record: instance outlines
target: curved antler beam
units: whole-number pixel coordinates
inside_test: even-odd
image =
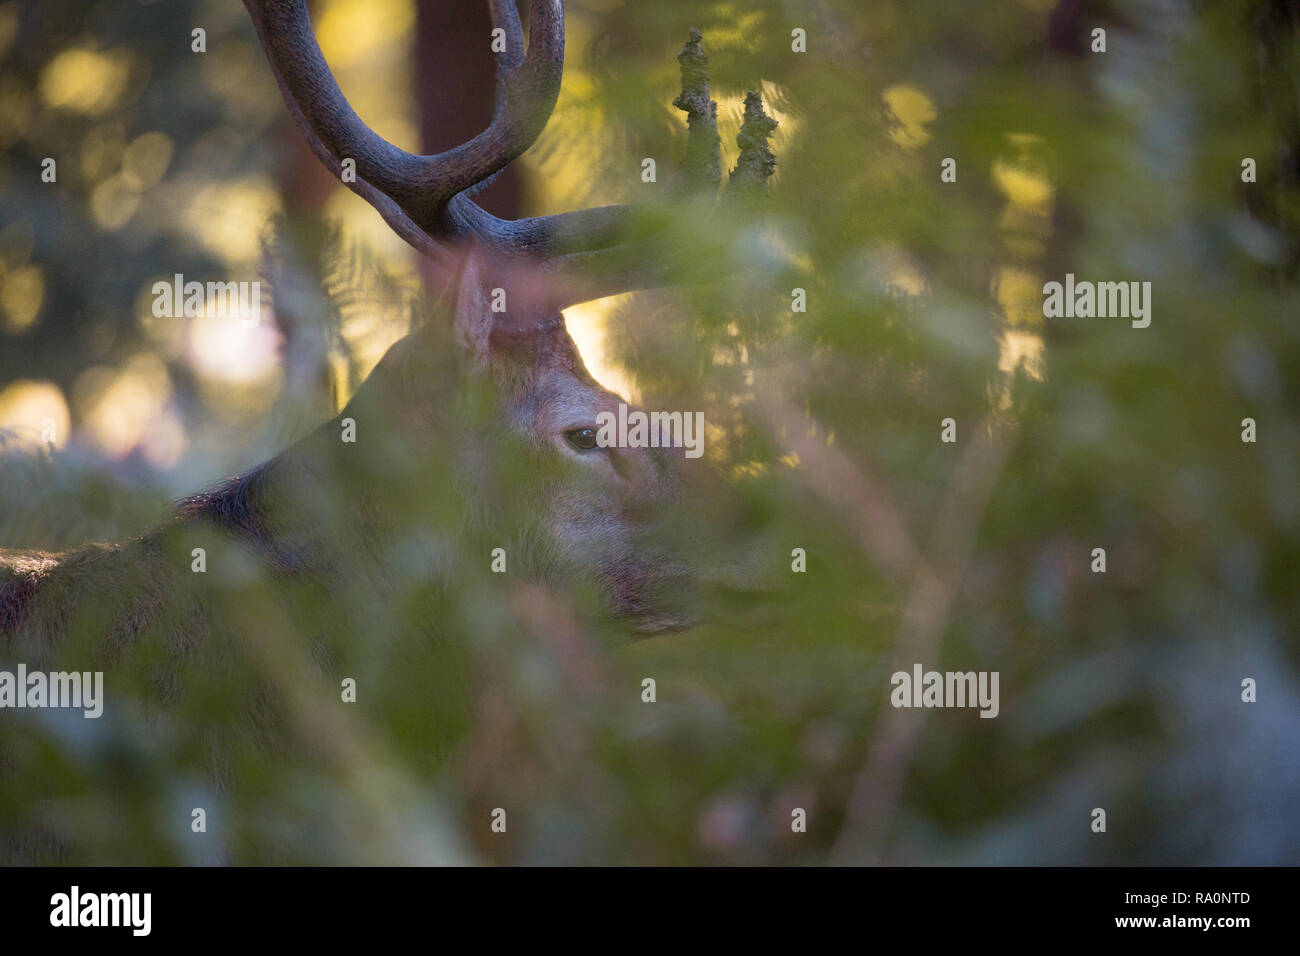
[[[500,65],[494,116],[488,128],[464,144],[435,155],[414,155],[395,146],[369,128],[346,101],[320,50],[304,0],[244,0],[291,111],[306,135],[331,156],[330,168],[337,168],[346,157],[355,160],[357,177],[387,197],[413,223],[431,237],[444,231],[443,214],[451,197],[497,173],[528,148],[544,128],[558,96],[563,68],[564,24],[562,0],[533,0],[529,48],[521,60],[522,32],[511,0],[492,0],[493,22],[505,31],[507,43],[506,60]],[[373,204],[376,197],[359,188],[357,192]]]

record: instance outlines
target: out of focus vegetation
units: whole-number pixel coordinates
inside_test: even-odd
[[[691,26],[703,31],[728,168],[745,90],[759,89],[780,126],[772,144],[780,162],[761,216],[735,230],[730,255],[749,270],[705,287],[620,297],[571,310],[568,321],[598,379],[647,405],[706,410],[712,463],[731,478],[724,502],[762,522],[784,569],[798,547],[809,561],[768,597],[725,605],[688,632],[633,643],[617,625],[589,622],[582,596],[503,592],[478,555],[440,555],[456,586],[432,595],[418,565],[458,517],[449,502],[394,502],[416,529],[407,576],[324,594],[236,573],[221,577],[206,650],[140,649],[107,678],[121,705],[96,722],[67,714],[0,711],[0,839],[38,822],[73,835],[77,862],[1124,863],[1295,863],[1300,855],[1300,601],[1300,329],[1295,288],[1300,257],[1300,14],[1283,1],[1124,3],[1012,0],[975,5],[833,0],[621,3],[569,3],[566,81],[554,119],[523,163],[529,214],[656,197],[685,142],[675,57]],[[173,500],[264,459],[336,412],[387,347],[427,311],[416,259],[361,200],[320,176],[289,120],[241,4],[40,1],[0,4],[0,547],[56,548],[131,537],[167,517]],[[419,149],[413,61],[416,0],[323,0],[314,7],[321,45],[361,116],[400,146]],[[223,320],[154,319],[151,283],[179,272],[200,279],[264,279],[273,290],[276,323],[248,331]],[[1001,672],[1001,715],[889,708],[890,673],[925,668]],[[1151,327],[1116,318],[1043,319],[1041,286],[1071,273],[1084,280],[1151,282]],[[345,519],[351,500],[317,503],[322,523]],[[338,674],[358,679],[358,703],[338,702]],[[190,832],[191,808],[208,808],[208,833]],[[640,181],[645,156],[659,161],[659,185]],[[488,829],[495,807],[508,809],[508,833]],[[57,184],[40,181],[44,158],[57,159]],[[791,832],[792,809],[807,810],[807,833]],[[1245,677],[1258,682],[1258,703],[1241,702]],[[944,418],[956,420],[957,443],[939,441]],[[1106,834],[1090,830],[1095,807],[1108,811]],[[1107,572],[1092,573],[1093,548],[1106,548]],[[1242,418],[1257,422],[1258,441],[1242,443]],[[193,28],[206,29],[206,53],[191,52]]]

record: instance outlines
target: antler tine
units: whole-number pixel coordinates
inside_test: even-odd
[[[450,215],[458,226],[500,248],[552,261],[547,266],[553,273],[578,272],[588,263],[607,276],[608,282],[616,281],[614,273],[605,263],[596,264],[594,254],[611,246],[638,240],[645,235],[633,232],[635,207],[616,204],[547,216],[515,220],[502,220],[490,215],[461,195],[452,200]],[[673,104],[688,114],[688,140],[673,191],[678,194],[717,189],[721,178],[720,144],[716,122],[716,103],[710,98],[708,60],[702,50],[702,33],[692,27],[689,40],[679,54],[683,88]]]
[[[748,91],[744,103],[744,117],[737,141],[740,151],[736,165],[729,174],[727,194],[754,195],[761,194],[768,178],[773,175],[778,160],[767,145],[768,138],[779,124],[765,113],[761,95],[755,91]]]
[[[689,40],[677,57],[681,69],[682,90],[672,104],[688,114],[688,131],[687,146],[680,164],[678,183],[688,188],[703,189],[708,187],[717,188],[721,180],[720,140],[716,120],[716,104],[710,97],[708,65],[709,59],[702,51],[702,33],[693,27],[689,33]]]
[[[603,220],[612,224],[601,246],[591,242],[577,249],[575,242],[547,262],[546,269],[558,278],[555,300],[561,307],[617,293],[657,287],[686,279],[699,271],[700,249],[669,249],[652,238],[641,238],[615,232],[612,223],[627,221],[626,210],[617,216],[605,209]],[[673,104],[688,113],[688,141],[674,189],[678,196],[716,191],[721,179],[720,147],[716,121],[716,104],[709,97],[708,57],[703,55],[700,32],[692,28],[689,41],[677,57],[681,65],[682,91]],[[779,123],[764,112],[761,94],[750,90],[745,97],[743,123],[736,140],[740,150],[736,166],[730,173],[725,197],[731,204],[761,195],[777,161],[766,142]]]
[[[503,78],[504,74],[520,65],[524,58],[524,38],[515,0],[488,0],[493,26],[505,30],[506,50],[498,59],[498,79]]]
[[[716,106],[710,95],[708,66],[709,59],[702,51],[702,32],[692,27],[687,43],[677,56],[680,65],[682,89],[672,104],[688,114],[687,142],[673,189],[678,194],[717,189],[721,179],[720,139],[717,131]],[[549,258],[589,253],[619,242],[638,239],[627,231],[634,218],[632,206],[613,205],[517,222],[517,230],[526,244],[541,250]]]
[[[550,303],[560,309],[601,298],[628,292],[658,288],[679,283],[692,268],[700,269],[701,263],[688,252],[673,253],[666,251],[662,243],[651,238],[589,251],[576,252],[553,258],[544,265],[554,282]]]
[[[480,186],[528,149],[536,140],[548,122],[557,101],[562,79],[564,54],[564,17],[563,0],[532,0],[527,54],[522,54],[522,32],[514,0],[488,0],[494,24],[506,31],[506,51],[498,68],[497,94],[493,118],[488,128],[473,139],[438,156],[455,171],[460,184],[442,197],[442,206],[462,190]]]
[[[522,50],[522,32],[511,0],[490,0],[494,23],[506,31],[507,50],[499,71],[496,106],[490,126],[468,142],[437,155],[419,156],[406,152],[374,133],[348,104],[323,57],[315,37],[304,0],[244,0],[291,112],[318,154],[328,154],[327,165],[338,173],[344,158],[354,159],[358,182],[347,184],[373,204],[400,234],[423,252],[430,252],[429,245],[410,233],[413,225],[428,238],[462,231],[444,215],[451,197],[496,173],[530,146],[548,120],[558,95],[563,66],[563,8],[561,0],[532,0],[531,35],[526,55]]]
[[[505,35],[505,51],[497,56],[497,86],[494,104],[494,113],[506,96],[504,86],[507,74],[523,63],[525,44],[524,37],[515,0],[487,0],[494,27],[501,28]],[[499,177],[504,167],[481,181],[467,188],[464,194],[473,195],[483,190]]]

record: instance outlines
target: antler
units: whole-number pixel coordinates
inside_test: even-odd
[[[613,205],[542,217],[506,220],[490,215],[470,198],[538,139],[555,106],[563,73],[564,17],[562,0],[532,0],[527,50],[514,0],[488,0],[494,26],[505,31],[506,53],[499,54],[494,115],[487,129],[467,142],[436,155],[414,155],[391,144],[368,127],[348,104],[322,55],[303,0],[244,0],[288,108],[318,158],[350,188],[375,207],[391,228],[417,250],[450,265],[459,260],[449,244],[473,238],[499,256],[535,260],[557,279],[552,299],[560,306],[666,282],[673,270],[671,260],[647,238],[633,234],[633,207]],[[718,187],[721,175],[715,103],[709,97],[707,62],[695,29],[679,56],[684,88],[674,104],[688,114],[688,143],[674,191],[679,196]],[[776,163],[765,143],[776,122],[765,116],[757,92],[746,97],[746,119],[739,138],[742,158],[730,175],[729,192],[759,191]],[[343,176],[345,159],[355,162],[355,177]]]

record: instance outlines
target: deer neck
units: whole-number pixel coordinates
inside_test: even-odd
[[[454,371],[429,358],[428,343],[420,336],[395,344],[341,412],[277,456],[207,492],[183,500],[176,516],[182,524],[197,522],[217,526],[262,555],[279,571],[322,573],[378,551],[403,530],[389,519],[395,504],[419,494],[440,494],[439,485],[451,482],[447,474],[430,473],[426,464],[450,460],[432,384],[445,385],[454,381]]]

